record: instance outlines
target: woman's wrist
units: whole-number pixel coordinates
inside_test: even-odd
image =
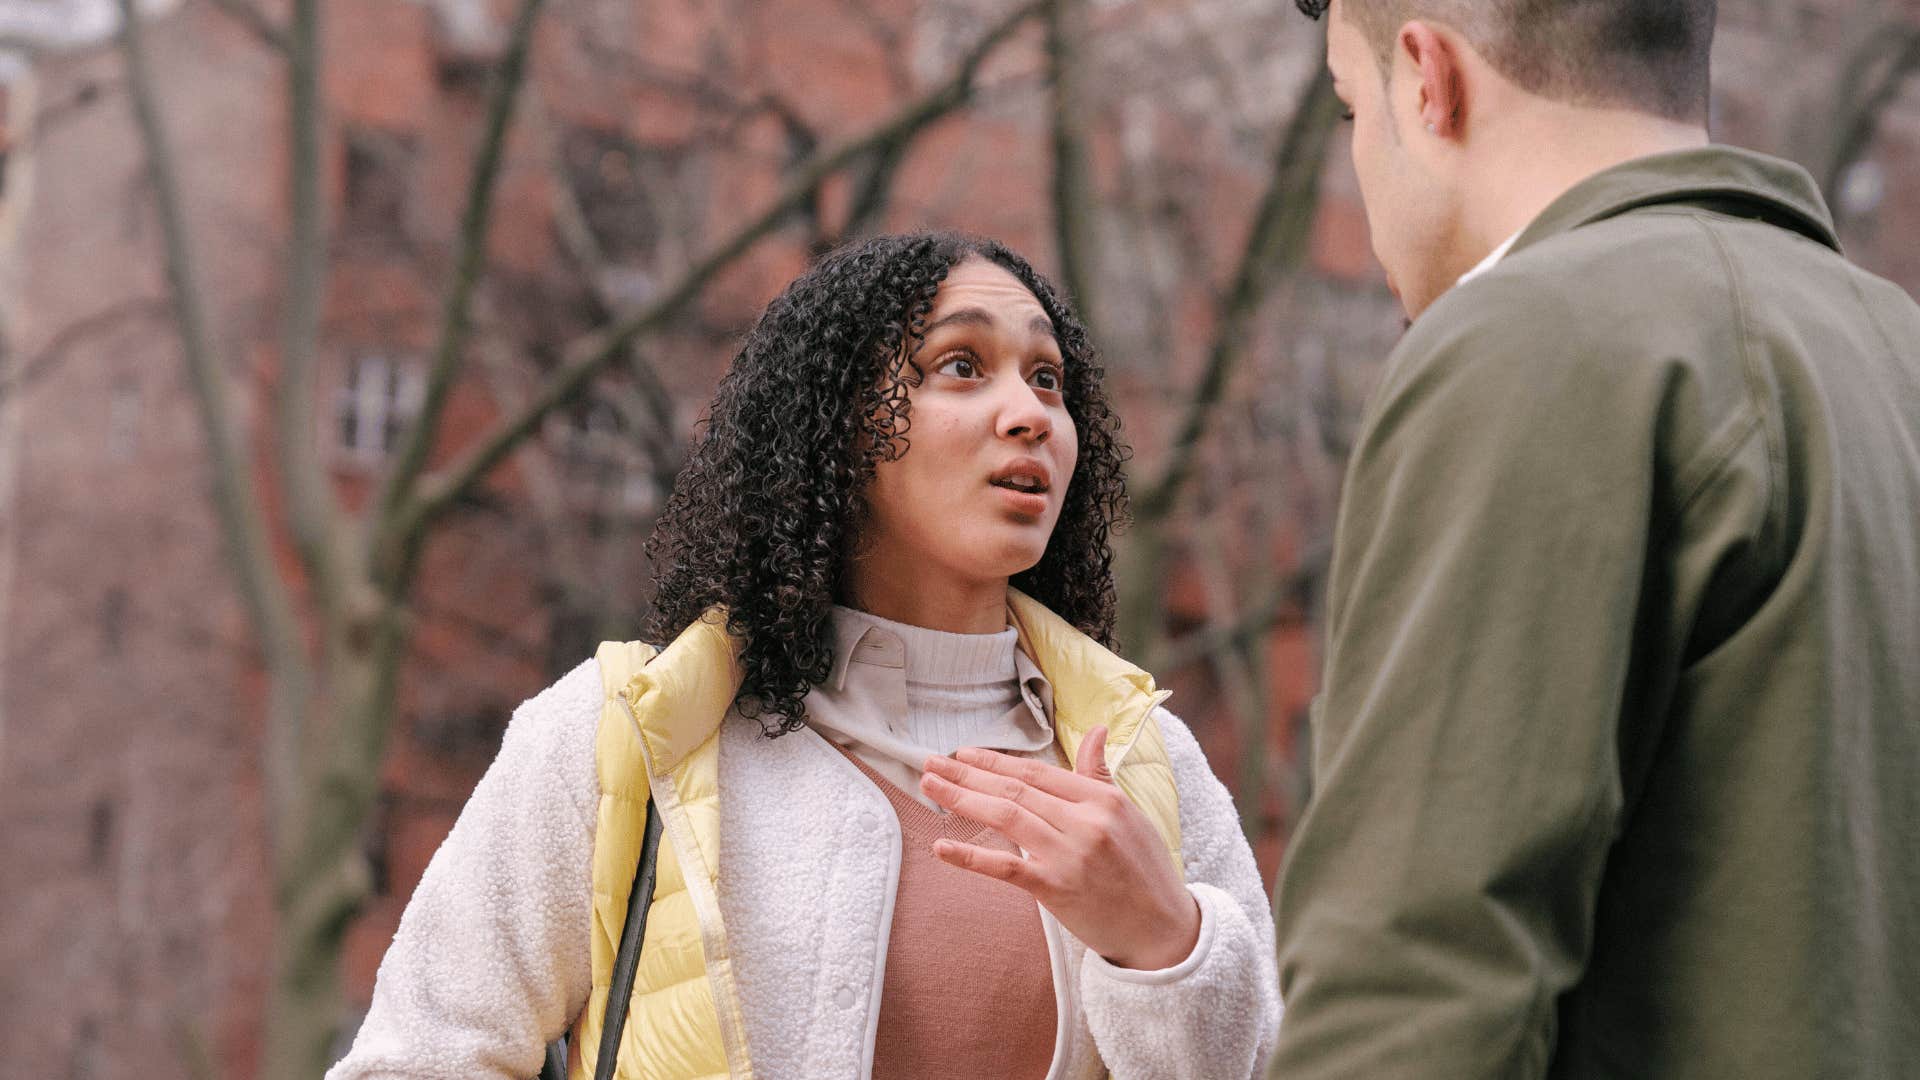
[[[1181,888],[1181,895],[1185,897],[1184,917],[1177,917],[1169,921],[1175,928],[1142,949],[1129,951],[1121,955],[1101,957],[1115,967],[1140,971],[1156,971],[1174,967],[1190,957],[1199,940],[1201,929],[1202,915],[1198,900],[1188,890]]]

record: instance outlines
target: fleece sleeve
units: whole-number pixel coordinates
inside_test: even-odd
[[[417,886],[378,972],[371,1006],[349,1054],[328,1073],[328,1080],[375,1078],[434,1078],[529,1077],[540,1071],[546,1043],[559,1036],[587,999],[590,987],[590,864],[598,784],[594,769],[594,737],[602,694],[597,666],[591,659],[515,711],[500,750]]]
[[[1213,773],[1192,734],[1176,717],[1162,709],[1157,714],[1179,793],[1182,846],[1188,884],[1200,907],[1202,923],[1198,941],[1188,957],[1173,967],[1152,972],[1117,968],[1089,949],[1084,955],[1081,972],[1085,1012],[1100,1054],[1115,1080],[1177,1076],[1193,1080],[1246,1080],[1261,1073],[1274,1045],[1281,1011],[1276,972],[1272,912],[1228,792]]]

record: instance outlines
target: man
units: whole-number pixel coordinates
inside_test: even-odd
[[[1413,321],[1369,407],[1349,470],[1332,571],[1325,692],[1316,713],[1315,796],[1290,850],[1279,894],[1284,1023],[1273,1074],[1283,1080],[1521,1077],[1745,1080],[1920,1077],[1920,311],[1902,292],[1845,262],[1815,184],[1792,164],[1709,144],[1705,126],[1714,0],[1332,0],[1328,58],[1353,124],[1353,155],[1377,253]]]

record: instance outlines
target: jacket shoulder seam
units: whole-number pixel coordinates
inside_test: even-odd
[[[1768,518],[1775,521],[1783,520],[1786,511],[1781,480],[1785,471],[1783,440],[1776,435],[1774,424],[1770,422],[1762,372],[1755,354],[1746,286],[1718,228],[1700,217],[1693,217],[1694,221],[1712,245],[1722,265],[1732,299],[1736,338],[1740,352],[1752,423],[1761,430],[1765,443]],[[1710,459],[1698,483],[1703,491],[1707,481],[1719,473],[1751,432],[1746,430],[1739,438],[1730,439],[1717,460]]]
[[[1676,485],[1677,508],[1683,514],[1705,492],[1735,458],[1740,450],[1762,427],[1758,415],[1749,413],[1735,418],[1707,441],[1707,448],[1701,451],[1697,462],[1682,471],[1683,481]]]

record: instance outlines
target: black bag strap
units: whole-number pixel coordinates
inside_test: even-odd
[[[624,921],[603,1022],[595,1075],[596,1080],[613,1080],[619,1047],[627,1016],[647,919],[657,879],[656,860],[661,831],[660,815],[650,794],[646,810],[646,820],[641,854]]]
[[[612,1080],[616,1068],[618,1051],[627,1016],[647,919],[657,879],[657,855],[661,829],[660,817],[650,795],[647,806],[642,848],[617,951],[603,1022],[595,1073],[596,1080]],[[563,1040],[549,1045],[539,1080],[566,1080],[568,1059]]]

